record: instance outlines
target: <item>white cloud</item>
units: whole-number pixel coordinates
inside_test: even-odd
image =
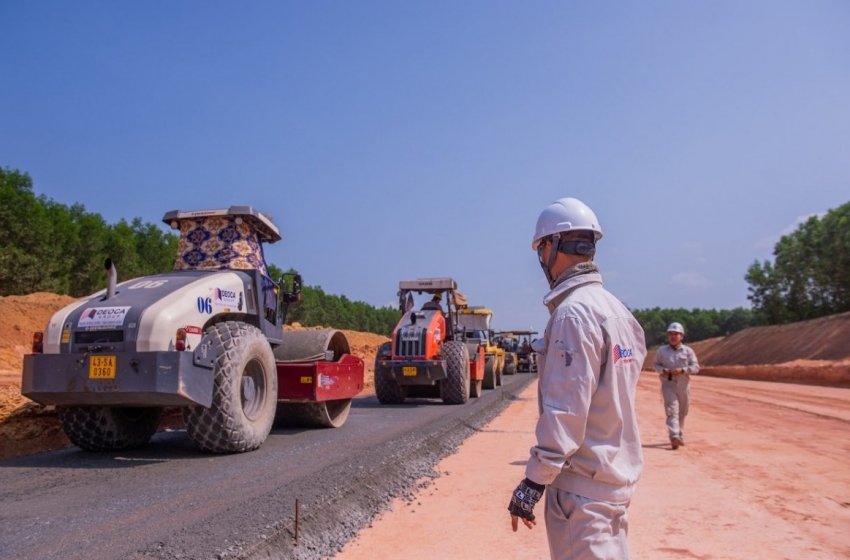
[[[670,284],[684,287],[688,289],[701,290],[707,289],[713,286],[714,282],[699,273],[693,272],[682,272],[674,275],[669,282]]]
[[[789,225],[776,234],[769,236],[763,238],[756,243],[755,247],[759,249],[765,249],[772,250],[781,238],[794,232],[804,223],[810,218],[814,216],[821,218],[825,216],[826,212],[821,212],[817,213],[812,213],[798,217]]]

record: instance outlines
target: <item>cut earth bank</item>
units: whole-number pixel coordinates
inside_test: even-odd
[[[843,343],[850,335],[850,313],[802,323],[754,329],[695,344],[705,375],[693,379],[693,408],[686,428],[687,446],[673,453],[667,444],[657,377],[648,371],[641,378],[637,402],[647,466],[630,509],[630,544],[634,558],[850,558],[850,485],[850,437],[850,347]],[[443,475],[408,499],[394,502],[392,511],[383,515],[336,556],[344,560],[391,558],[547,558],[543,523],[530,532],[510,533],[505,499],[522,475],[536,416],[535,383],[518,400],[435,468]],[[52,411],[20,396],[21,359],[28,350],[32,330],[41,330],[53,313],[73,299],[52,294],[0,297],[0,459],[69,445]],[[365,360],[370,381],[373,357],[384,336],[346,332],[355,354]],[[740,381],[729,377],[782,381],[798,385]],[[180,424],[179,414],[170,416],[164,421]],[[463,527],[463,531],[446,531],[446,526]]]

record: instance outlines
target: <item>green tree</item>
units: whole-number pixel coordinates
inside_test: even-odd
[[[749,285],[749,299],[752,305],[755,319],[759,324],[778,324],[809,319],[850,310],[850,201],[837,208],[828,211],[823,218],[812,216],[792,233],[781,238],[774,248],[774,261],[754,262],[747,271],[745,278]]]
[[[46,200],[35,196],[31,177],[26,173],[6,168],[0,168],[0,295],[18,294],[39,291],[57,291],[61,283],[56,277],[55,257],[57,252],[51,220],[48,213]]]
[[[302,288],[301,301],[288,307],[286,320],[287,324],[298,323],[305,327],[322,326],[387,335],[391,334],[401,316],[400,310],[386,307],[377,308],[370,304],[360,301],[353,301],[344,295],[327,294],[320,286],[311,286],[305,284]],[[274,279],[282,275],[281,269],[273,264],[269,264],[269,271]],[[293,269],[288,269],[288,273],[298,273]]]
[[[81,297],[102,289],[105,285],[104,259],[111,257],[119,269],[119,280],[171,270],[178,238],[136,218],[129,223],[123,220],[110,227],[99,214],[88,213],[81,204],[67,206],[34,194],[32,180],[27,173],[0,167],[0,295],[25,294],[37,291],[47,291]]]

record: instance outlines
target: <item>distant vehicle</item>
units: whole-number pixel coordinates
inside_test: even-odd
[[[259,448],[275,423],[293,422],[337,428],[346,421],[353,397],[363,389],[363,361],[351,355],[346,337],[339,331],[282,332],[288,305],[300,300],[301,276],[287,275],[278,283],[269,278],[262,245],[281,240],[279,230],[268,218],[249,206],[232,206],[226,209],[166,213],[162,220],[181,233],[173,271],[117,283],[117,270],[107,258],[107,289],[81,299],[54,314],[44,332],[34,333],[32,354],[24,356],[22,394],[42,404],[56,405],[61,425],[72,443],[86,450],[115,450],[141,446],[156,432],[164,407],[181,407],[189,438],[202,450],[219,453],[243,452]]]
[[[503,373],[506,375],[512,375],[517,373],[517,340],[511,333],[502,331],[494,333],[493,339],[496,345],[504,351],[504,369]]]
[[[468,341],[474,341],[485,345],[485,370],[483,388],[492,389],[502,385],[502,377],[505,361],[505,351],[496,345],[492,339],[492,330],[489,325],[493,316],[493,311],[484,307],[467,307],[460,311],[459,321],[464,330],[464,339]]]
[[[510,331],[501,331],[501,336],[509,336],[516,340],[517,372],[530,372],[537,373],[536,354],[532,349],[531,344],[534,335],[538,334],[537,331],[525,330],[514,330]]]
[[[399,307],[403,314],[392,335],[392,341],[383,344],[377,351],[375,361],[375,387],[377,399],[383,404],[401,404],[409,397],[437,397],[447,404],[463,404],[471,397],[479,397],[482,391],[485,358],[484,347],[480,342],[466,342],[458,322],[459,313],[466,305],[466,298],[458,292],[456,282],[450,278],[425,278],[399,281]],[[413,293],[439,296],[445,304],[445,310],[433,300],[418,310],[413,308]]]

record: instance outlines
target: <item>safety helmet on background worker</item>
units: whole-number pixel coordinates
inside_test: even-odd
[[[440,293],[435,293],[432,298],[432,300],[440,301],[442,298],[442,294]]]
[[[675,322],[671,322],[667,329],[667,332],[675,332],[679,333],[683,335],[685,334],[683,325],[681,323]]]
[[[532,249],[536,251],[541,240],[554,234],[572,231],[593,231],[594,242],[602,238],[603,234],[595,213],[584,203],[574,198],[566,197],[557,200],[544,209],[538,218],[532,243]]]

